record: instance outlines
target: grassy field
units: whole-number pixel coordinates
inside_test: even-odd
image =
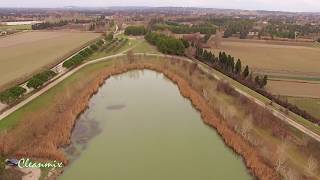
[[[0,39],[0,87],[6,84],[6,83],[14,81],[24,76],[29,75],[34,72],[39,70],[44,67],[54,64],[58,61],[62,60],[67,54],[80,47],[89,41],[97,38],[100,34],[92,33],[88,33],[62,32],[57,31],[53,32],[28,32],[6,37]]]
[[[137,46],[133,48],[133,52],[136,53],[152,53],[157,54],[161,53],[157,50],[157,48],[151,45],[147,42],[144,40],[143,40],[138,44],[137,45]]]
[[[0,30],[31,30],[31,25],[0,25]]]
[[[320,98],[310,98],[296,97],[286,96],[281,98],[285,98],[289,101],[288,102],[296,105],[302,109],[307,111],[312,115],[320,119]]]
[[[243,63],[248,65],[255,70],[263,73],[280,74],[284,75],[287,74],[299,76],[320,76],[320,70],[319,72],[320,62],[319,56],[320,52],[320,49],[318,48],[304,46],[300,46],[288,45],[283,45],[264,43],[260,43],[253,41],[240,41],[242,40],[232,41],[228,40],[226,41],[222,41],[221,47],[215,50],[216,54],[219,51],[224,51],[229,53],[233,56],[241,59]]]

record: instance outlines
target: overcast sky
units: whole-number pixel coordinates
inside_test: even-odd
[[[257,9],[262,10],[271,10],[294,11],[307,11],[320,12],[320,0],[0,0],[0,7],[52,7],[75,6],[100,7],[117,6],[176,6],[193,7],[191,6],[200,7],[224,8],[241,9],[248,9],[253,10]]]

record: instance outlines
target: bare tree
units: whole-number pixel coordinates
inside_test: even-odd
[[[318,163],[316,159],[311,155],[310,155],[308,159],[307,165],[306,168],[307,172],[311,175],[317,174],[316,173],[318,167]]]
[[[245,119],[242,124],[241,126],[242,130],[241,133],[242,131],[242,136],[246,138],[247,140],[248,138],[248,133],[252,130],[253,126],[252,122],[251,118],[252,119],[250,116],[249,118]]]
[[[284,179],[287,180],[298,180],[299,179],[297,174],[293,169],[289,168],[285,173],[284,175]]]
[[[286,152],[288,145],[286,141],[287,140],[283,140],[281,144],[278,147],[276,153],[277,158],[276,165],[276,171],[279,172],[280,172],[287,159],[286,154]]]

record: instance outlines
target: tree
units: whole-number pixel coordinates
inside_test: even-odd
[[[307,165],[306,168],[307,172],[311,175],[317,174],[316,173],[318,166],[317,160],[311,155],[310,155],[308,159]]]
[[[251,118],[247,118],[247,119],[243,121],[242,126],[241,124],[242,129],[241,134],[242,132],[242,136],[248,139],[248,133],[252,130],[253,126]]]
[[[258,75],[255,77],[255,84],[259,86],[260,87],[261,87],[261,83],[260,78]]]
[[[284,139],[280,145],[278,145],[276,152],[277,161],[276,162],[276,171],[279,172],[282,170],[283,166],[286,161],[287,157],[286,156],[287,147],[288,147],[287,143]]]
[[[110,34],[106,35],[105,40],[108,41],[112,41],[114,37],[113,33],[108,33]]]
[[[241,60],[239,59],[238,59],[235,66],[235,74],[238,74],[236,75],[240,74],[240,73],[242,70]]]
[[[190,45],[188,41],[184,39],[180,39],[183,43],[185,47],[186,48],[190,47]]]
[[[262,87],[265,87],[267,85],[268,77],[269,76],[265,75],[264,76],[262,80]]]
[[[211,36],[211,34],[206,34],[203,39],[204,43],[207,43]]]
[[[250,72],[249,73],[249,68],[247,64],[243,72],[243,77],[246,78],[247,78]]]

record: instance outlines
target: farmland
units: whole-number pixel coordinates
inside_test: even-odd
[[[276,95],[281,95],[297,97],[299,97],[320,98],[320,82],[303,82],[295,81],[277,80],[269,80],[268,82],[267,89],[271,92]]]
[[[97,38],[100,34],[93,33],[89,33],[61,32],[58,31],[54,32],[28,32],[6,37],[0,39],[0,55],[1,53],[0,62],[0,87],[2,87],[10,82],[16,81],[21,78],[23,79],[40,70],[43,68],[48,67],[62,60],[67,55],[71,53],[85,44],[89,41]]]
[[[31,25],[29,24],[24,24],[20,25],[0,25],[0,30],[31,30]]]
[[[319,112],[320,106],[320,98],[311,98],[297,97],[285,96],[281,98],[285,98],[289,101],[288,102],[296,105],[302,109],[307,110],[309,113],[318,118],[320,118],[320,110]]]
[[[319,104],[315,103],[320,99],[320,73],[319,69],[320,65],[320,58],[319,60],[320,48],[315,47],[312,43],[269,41],[247,40],[231,39],[225,39],[219,48],[214,50],[216,54],[220,51],[224,51],[231,54],[236,58],[240,58],[243,63],[248,65],[254,73],[261,74],[265,74],[270,75],[266,89],[273,94],[288,97],[288,102],[293,104],[313,115],[318,116],[314,109],[319,108]]]
[[[319,56],[320,52],[320,48],[315,48],[300,44],[294,45],[294,43],[287,43],[286,46],[283,42],[281,45],[274,43],[260,43],[255,41],[237,40],[228,40],[222,42],[221,46],[214,52],[222,51],[229,52],[227,53],[234,55],[233,56],[241,59],[243,63],[247,64],[253,69],[262,73],[275,74],[287,75],[306,76],[320,76],[320,70],[319,72],[320,62]]]

